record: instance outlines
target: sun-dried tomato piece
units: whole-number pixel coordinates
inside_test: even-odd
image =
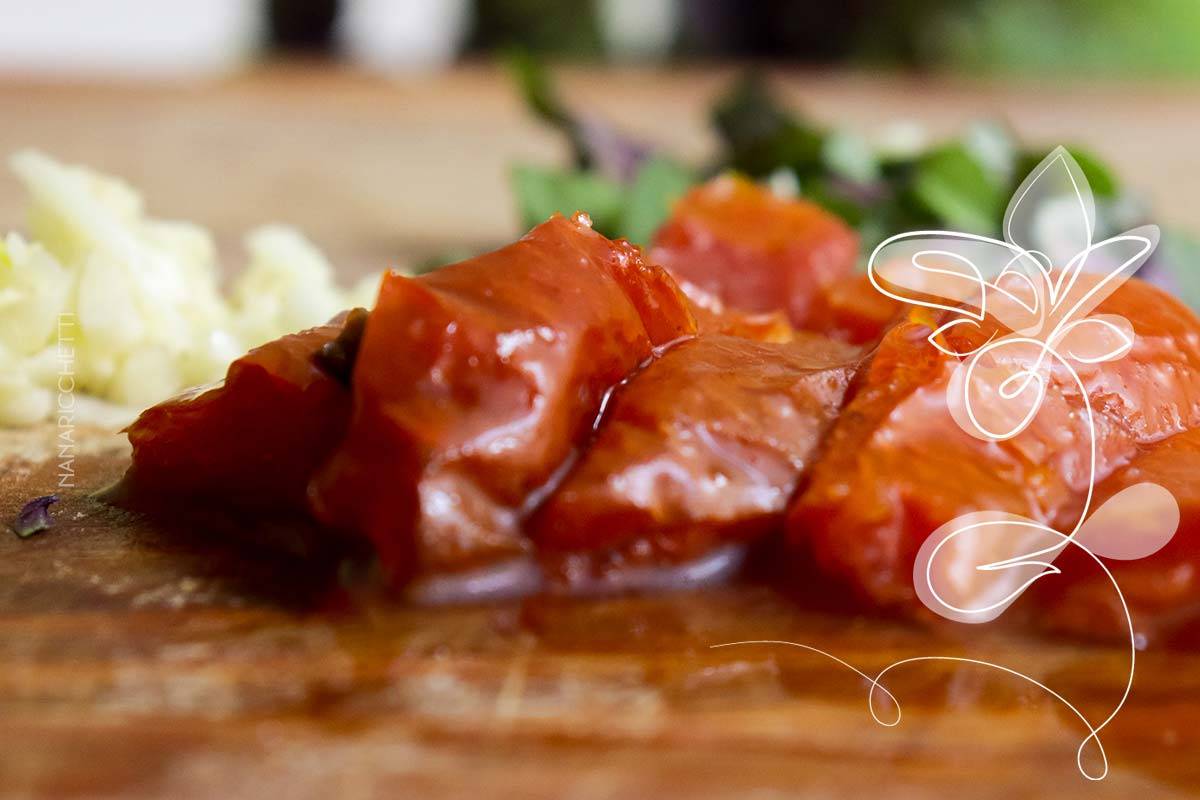
[[[1066,369],[1055,367],[1042,406],[1027,429],[1005,442],[972,437],[953,422],[948,409],[945,391],[957,359],[941,354],[926,341],[930,326],[910,319],[889,330],[851,388],[852,396],[826,442],[823,458],[814,466],[809,484],[788,513],[790,541],[873,605],[914,608],[912,569],[918,549],[929,533],[960,515],[976,511],[1010,512],[1068,531],[1082,510],[1089,480],[1089,432],[1081,393]],[[1105,478],[1156,442],[1200,425],[1200,321],[1174,298],[1143,282],[1131,279],[1096,308],[1096,313],[1119,314],[1131,322],[1137,338],[1131,352],[1115,360],[1077,367],[1095,414],[1097,481]],[[989,333],[986,327],[959,335],[958,350],[983,343]]]
[[[854,232],[836,216],[809,201],[783,198],[743,178],[727,174],[693,190],[678,201],[669,220],[657,231],[649,257],[681,280],[693,284],[731,308],[748,312],[782,311],[796,328],[809,328],[822,289],[855,271],[858,244]]]
[[[319,363],[321,349],[337,341],[358,316],[344,315],[325,325],[270,342],[233,361],[223,382],[176,397],[144,411],[127,431],[133,450],[132,464],[122,484],[121,493],[151,501],[158,495],[220,501],[223,505],[265,511],[306,512],[306,487],[313,472],[343,435],[350,411],[350,395],[347,387]]]
[[[1151,555],[1130,561],[1104,559],[1117,581],[1129,609],[1139,643],[1200,644],[1200,450],[1200,428],[1194,428],[1148,446],[1131,461],[1097,486],[1092,508],[1097,508],[1123,489],[1145,482],[1161,485],[1173,495],[1179,507],[1179,526],[1173,538],[1161,549]],[[1122,640],[1130,636],[1125,612],[1110,580],[1090,557],[1073,547],[1066,549],[1054,563],[1062,572],[1042,579],[1033,588],[1038,622],[1046,629],[1092,639]]]
[[[836,415],[859,354],[858,348],[802,333],[792,343],[764,343],[723,335],[705,335],[675,346],[615,391],[595,438],[567,478],[534,519],[531,534],[545,555],[621,551],[624,563],[676,563],[693,559],[724,543],[749,540],[781,527],[785,507],[828,425]]]
[[[900,318],[904,307],[902,303],[884,294],[872,285],[867,275],[861,273],[840,278],[823,286],[815,301],[807,327],[831,338],[856,344],[865,344],[877,342],[886,330]]]
[[[797,333],[785,316],[779,311],[747,312],[729,308],[717,297],[685,281],[678,281],[679,287],[687,297],[700,334],[725,334],[765,342],[792,342]]]
[[[528,549],[520,526],[536,495],[590,433],[605,394],[651,356],[655,348],[694,333],[695,324],[682,293],[664,270],[646,263],[634,245],[611,241],[592,230],[584,216],[570,221],[557,215],[511,246],[416,278],[388,275],[366,327],[353,374],[354,413],[347,436],[311,485],[314,512],[325,523],[368,535],[397,580],[419,572],[459,569],[518,554]]]

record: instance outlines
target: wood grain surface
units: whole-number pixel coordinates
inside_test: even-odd
[[[0,78],[0,157],[27,146],[123,175],[143,190],[152,214],[196,221],[214,230],[232,268],[244,263],[239,240],[252,225],[274,220],[298,224],[348,272],[359,273],[455,247],[480,247],[509,242],[519,231],[507,183],[508,168],[516,160],[565,161],[567,151],[558,137],[530,118],[506,78],[494,67],[470,66],[443,73],[389,79],[331,67],[283,63],[212,82],[146,85],[51,84]],[[1194,133],[1200,129],[1200,85],[1029,81],[1016,83],[936,77],[775,71],[775,85],[792,102],[818,120],[874,137],[892,123],[918,123],[932,141],[961,132],[972,120],[1006,120],[1029,142],[1083,144],[1098,153],[1154,205],[1156,222],[1200,228],[1200,160]],[[716,148],[707,115],[713,100],[735,78],[737,67],[661,70],[564,68],[558,72],[564,95],[579,109],[603,116],[681,155],[702,160]],[[20,225],[24,198],[15,180],[0,178],[0,227]]]
[[[749,584],[702,593],[588,601],[538,600],[480,608],[421,610],[342,590],[334,562],[283,556],[196,524],[165,524],[114,510],[87,496],[123,471],[128,455],[119,435],[77,431],[76,488],[64,491],[53,529],[26,541],[0,529],[0,797],[824,798],[829,797],[1146,798],[1195,796],[1200,782],[1200,655],[1160,652],[1141,653],[1132,698],[1103,736],[1113,770],[1100,784],[1082,779],[1074,763],[1084,726],[1043,691],[998,672],[928,661],[897,670],[887,684],[905,711],[898,727],[879,727],[867,711],[867,681],[820,655],[780,645],[712,649],[712,645],[744,639],[778,639],[819,647],[869,672],[903,657],[939,654],[994,660],[1044,680],[1096,720],[1105,716],[1124,688],[1126,652],[981,630],[957,636],[860,618],[806,613],[767,586]],[[502,177],[509,158],[554,156],[556,142],[529,122],[492,69],[465,69],[434,78],[394,81],[292,65],[204,85],[141,87],[54,86],[0,81],[0,152],[29,144],[122,173],[146,189],[153,212],[210,224],[227,250],[255,222],[279,218],[302,225],[351,273],[455,243],[476,246],[509,238],[514,224]],[[1140,178],[1171,220],[1200,224],[1193,132],[1200,128],[1200,108],[1190,87],[1006,86],[839,75],[784,75],[787,90],[821,117],[868,129],[890,119],[919,117],[938,133],[981,114],[1004,113],[1031,137],[1086,141]],[[693,155],[705,151],[704,108],[729,71],[600,74],[575,70],[565,77],[572,96]],[[53,428],[0,433],[0,521],[57,483]],[[19,199],[13,183],[1,183],[0,221],[17,226]]]
[[[1090,783],[1076,772],[1075,750],[1086,731],[1076,718],[1040,690],[1006,674],[966,665],[925,662],[898,669],[886,682],[904,710],[898,727],[881,727],[868,715],[868,682],[826,658],[781,644],[712,649],[712,645],[748,639],[779,639],[820,648],[871,674],[896,659],[939,654],[1001,662],[1047,683],[1095,720],[1102,719],[1123,691],[1127,653],[973,629],[958,638],[868,619],[806,613],[766,586],[749,584],[690,594],[584,601],[540,599],[481,608],[419,609],[340,588],[335,562],[282,556],[250,543],[255,531],[149,521],[87,497],[119,475],[128,460],[124,442],[112,433],[77,431],[76,488],[63,492],[53,529],[24,541],[4,531],[0,541],[0,793],[7,797],[468,797],[682,798],[705,797],[1184,797],[1200,786],[1200,654],[1142,653],[1132,700],[1103,737],[1113,769],[1104,783]],[[4,434],[5,456],[0,462],[0,519],[11,520],[24,500],[54,490],[60,471],[50,429]]]

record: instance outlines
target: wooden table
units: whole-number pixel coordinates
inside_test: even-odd
[[[565,159],[562,142],[528,116],[504,76],[490,67],[469,67],[431,77],[386,78],[296,64],[275,66],[214,83],[146,86],[47,85],[0,80],[0,155],[30,146],[122,175],[143,189],[153,214],[197,221],[214,230],[233,268],[244,262],[238,243],[248,227],[275,219],[300,225],[349,272],[376,270],[396,261],[456,246],[487,246],[508,241],[519,231],[505,177],[512,161]],[[1200,128],[1200,85],[1012,84],[849,74],[778,73],[777,87],[814,118],[873,136],[889,123],[918,120],[932,139],[957,132],[973,119],[1005,119],[1030,142],[1086,144],[1109,161],[1155,204],[1157,221],[1200,229],[1200,155],[1194,136]],[[662,72],[562,70],[562,91],[573,103],[699,161],[715,147],[706,117],[712,99],[735,77],[735,68]],[[0,181],[0,224],[18,226],[24,200],[15,180]]]
[[[86,494],[119,475],[128,457],[120,436],[80,430],[76,489],[64,493],[53,529],[26,542],[0,531],[0,797],[489,797],[654,798],[883,797],[1187,797],[1200,786],[1200,654],[1143,653],[1131,702],[1103,736],[1113,769],[1102,784],[1085,781],[1074,766],[1082,725],[1041,691],[997,672],[927,663],[899,670],[887,684],[905,709],[899,727],[881,728],[868,715],[866,681],[819,655],[777,645],[711,649],[715,643],[778,638],[819,647],[869,672],[905,656],[944,654],[993,660],[1036,675],[1097,718],[1119,697],[1127,666],[1124,652],[983,631],[957,638],[890,623],[804,612],[770,588],[750,584],[701,594],[580,602],[545,599],[474,609],[417,609],[339,591],[331,565],[273,556],[185,526],[155,524],[101,505]],[[281,218],[304,226],[349,272],[450,244],[480,245],[508,238],[514,225],[501,177],[509,158],[553,156],[555,141],[529,122],[492,71],[472,68],[432,79],[391,81],[292,66],[202,86],[138,88],[0,84],[0,151],[26,143],[123,173],[146,189],[153,211],[210,224],[227,247],[256,221]],[[1029,135],[1054,140],[1073,133],[1143,178],[1170,218],[1200,224],[1200,206],[1188,188],[1200,174],[1189,140],[1200,112],[1186,89],[1013,88],[812,75],[790,76],[786,85],[819,116],[867,128],[900,115],[922,118],[939,131],[984,112],[1004,110]],[[725,73],[569,73],[569,95],[694,154],[704,150],[703,107]],[[52,428],[0,434],[0,520],[55,485]],[[18,201],[10,183],[0,194],[0,219],[14,221]]]
[[[929,662],[899,669],[885,682],[905,713],[895,729],[877,725],[867,711],[868,682],[824,657],[781,645],[711,646],[745,639],[778,639],[818,647],[871,674],[900,658],[939,654],[1004,663],[1047,683],[1096,720],[1104,718],[1124,686],[1127,653],[975,629],[960,638],[867,619],[806,613],[769,587],[750,584],[694,594],[574,602],[545,599],[468,609],[418,609],[339,589],[334,564],[279,557],[188,524],[153,523],[89,499],[85,493],[118,477],[127,460],[125,443],[114,434],[78,431],[77,486],[55,507],[56,527],[28,540],[0,535],[0,797],[421,797],[732,798],[755,797],[1187,797],[1200,785],[1200,654],[1152,652],[1140,656],[1135,694],[1103,738],[1113,770],[1104,783],[1089,783],[1076,772],[1075,751],[1085,732],[1079,721],[1040,690],[999,672]],[[0,460],[0,519],[12,519],[21,501],[52,489],[59,470],[48,449],[57,431],[4,433],[6,457]]]

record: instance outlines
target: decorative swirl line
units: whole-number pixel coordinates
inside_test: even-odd
[[[1020,679],[1044,691],[1068,709],[1085,727],[1088,733],[1081,741],[1076,751],[1076,765],[1082,776],[1091,781],[1101,781],[1107,777],[1109,770],[1108,757],[1099,733],[1113,721],[1125,704],[1132,690],[1136,661],[1136,647],[1131,616],[1126,600],[1113,573],[1096,554],[1077,540],[1047,527],[1045,530],[1062,538],[1062,546],[1073,545],[1081,550],[1099,566],[1115,590],[1130,634],[1129,645],[1130,667],[1121,697],[1111,712],[1097,724],[1093,724],[1082,711],[1059,692],[1031,676],[999,663],[978,659],[945,655],[915,656],[897,660],[884,667],[872,676],[842,658],[814,646],[783,640],[742,640],[711,645],[710,650],[747,645],[764,645],[787,646],[819,654],[841,665],[868,681],[868,710],[875,723],[888,728],[896,727],[902,719],[901,705],[893,692],[883,685],[884,676],[898,668],[910,664],[935,661],[973,665],[992,669]],[[882,692],[892,703],[896,710],[895,720],[889,722],[881,719],[876,709],[876,692]],[[1089,772],[1084,763],[1084,752],[1090,742],[1094,741],[1100,761],[1100,770],[1096,773]]]
[[[1132,690],[1136,657],[1136,648],[1132,633],[1132,620],[1123,594],[1110,570],[1097,555],[1076,540],[1054,531],[1084,552],[1098,564],[1114,587],[1131,633],[1130,646],[1130,670],[1120,701],[1104,720],[1094,726],[1081,710],[1060,693],[1029,675],[1001,664],[980,659],[941,655],[909,657],[890,663],[872,676],[840,657],[810,645],[784,640],[743,640],[710,645],[710,649],[717,649],[753,645],[787,646],[819,654],[837,663],[868,681],[868,711],[875,722],[883,727],[891,728],[898,726],[902,718],[902,708],[894,693],[883,685],[884,676],[896,669],[909,664],[938,661],[978,666],[996,670],[1022,680],[1044,691],[1060,703],[1082,722],[1089,733],[1081,741],[1076,751],[1076,766],[1083,777],[1091,781],[1101,781],[1107,777],[1109,770],[1108,757],[1099,734],[1117,716]],[[889,722],[881,719],[876,707],[876,692],[882,692],[896,709],[895,719]],[[1096,773],[1089,772],[1084,763],[1084,752],[1090,742],[1094,741],[1100,761],[1100,770]]]
[[[1090,521],[1097,476],[1097,437],[1094,414],[1087,388],[1075,365],[1091,365],[1121,358],[1133,348],[1133,330],[1122,317],[1086,316],[1137,269],[1157,244],[1158,228],[1149,226],[1093,243],[1095,206],[1085,175],[1070,154],[1061,146],[1050,153],[1028,176],[1011,199],[1003,224],[1004,240],[951,231],[916,231],[892,236],[874,248],[867,266],[872,286],[890,298],[952,316],[927,335],[928,342],[943,354],[960,362],[946,389],[952,417],[967,434],[998,443],[1017,437],[1034,421],[1046,398],[1056,363],[1065,368],[1082,398],[1088,437],[1088,484],[1082,510],[1068,534],[1025,517],[995,512],[972,512],[948,522],[928,537],[914,566],[914,584],[919,597],[933,612],[959,622],[989,622],[1039,579],[1062,572],[1052,562],[1068,545],[1078,547],[1100,567],[1118,596],[1129,635],[1129,669],[1122,696],[1104,720],[1095,725],[1063,695],[1030,676],[1005,665],[977,659],[939,655],[911,657],[894,662],[872,676],[820,648],[788,641],[758,640],[724,643],[713,647],[755,644],[787,645],[823,655],[870,681],[868,707],[875,722],[893,728],[901,719],[900,705],[881,680],[894,669],[918,662],[943,661],[987,667],[1018,678],[1045,691],[1077,716],[1089,731],[1077,748],[1076,764],[1083,777],[1097,782],[1107,776],[1110,766],[1099,734],[1119,713],[1131,693],[1136,665],[1136,638],[1128,604],[1110,568],[1078,537]],[[996,583],[1007,594],[993,602],[972,586],[985,605],[963,607],[944,598],[935,584],[933,565],[953,539],[994,528],[1031,531],[1052,537],[1052,544],[973,566],[976,572],[997,574],[1010,569],[1037,569],[1012,588]],[[942,342],[946,335],[963,324],[978,330],[990,314],[1013,333],[1002,337],[994,330],[982,344],[961,351]],[[981,415],[970,390],[976,384],[991,388],[1001,404],[1030,403],[1017,418]],[[1064,201],[1074,218],[1063,220],[1060,238],[1045,240],[1034,218],[1046,201]],[[876,711],[876,692],[883,692],[896,707],[896,719],[887,723]],[[1102,765],[1098,773],[1090,773],[1083,763],[1084,750],[1094,741]],[[1152,500],[1169,504],[1178,519],[1178,507],[1170,493],[1154,484],[1143,484],[1159,492]],[[1115,255],[1115,264],[1089,269],[1089,258],[1101,251]],[[1001,378],[976,372],[983,362],[1009,369]],[[1139,558],[1105,543],[1101,556]],[[972,256],[991,260],[990,281]],[[1094,516],[1110,506],[1126,509],[1116,494]],[[996,359],[1005,350],[1017,349],[1016,359]],[[1095,276],[1092,283],[1079,283],[1084,270]],[[895,251],[905,254],[887,262],[881,255]],[[998,311],[989,307],[989,298],[1002,302]],[[1100,349],[1080,348],[1079,338]],[[1159,518],[1154,524],[1173,536]],[[1054,263],[1065,265],[1055,274]]]
[[[1129,636],[1129,668],[1121,697],[1109,714],[1099,724],[1093,724],[1081,710],[1060,693],[1034,677],[1007,666],[986,660],[944,655],[918,656],[898,660],[886,666],[872,676],[833,654],[814,646],[783,640],[747,640],[710,645],[711,649],[748,645],[784,645],[820,654],[857,674],[869,682],[868,711],[877,724],[890,728],[898,725],[902,717],[901,706],[896,697],[882,682],[887,673],[909,664],[938,661],[979,666],[999,671],[1022,680],[1044,691],[1060,703],[1082,722],[1088,732],[1076,749],[1076,767],[1085,778],[1092,781],[1104,780],[1109,771],[1109,761],[1099,733],[1118,715],[1131,693],[1136,669],[1136,638],[1128,605],[1117,581],[1109,568],[1095,553],[1075,538],[1085,521],[1093,499],[1096,468],[1096,441],[1092,406],[1082,379],[1065,358],[1047,342],[1031,338],[1020,337],[994,341],[974,351],[967,368],[969,376],[982,355],[1006,344],[1023,343],[1037,345],[1039,355],[1035,366],[1010,376],[1005,382],[1027,372],[1038,380],[1039,400],[1033,405],[1035,414],[1046,386],[1039,369],[1045,357],[1050,356],[1062,362],[1076,383],[1083,398],[1089,432],[1090,472],[1084,508],[1069,535],[1031,520],[992,520],[970,524],[954,530],[936,545],[925,566],[925,582],[933,597],[948,610],[965,615],[982,614],[1004,607],[1040,578],[1061,572],[1051,562],[1054,556],[1070,545],[1077,547],[1098,565],[1112,585],[1120,602]],[[994,571],[1021,566],[1041,566],[1044,570],[1032,576],[1002,599],[982,608],[961,608],[942,598],[933,584],[932,567],[937,555],[949,541],[961,535],[995,525],[1012,525],[1029,528],[1058,537],[1060,541],[1054,545],[975,567],[981,571]],[[889,722],[881,718],[876,708],[876,692],[882,692],[896,708],[896,718]],[[1084,753],[1090,743],[1094,741],[1100,761],[1099,773],[1090,773],[1084,762]],[[1016,435],[1032,417],[1031,415],[1009,435]]]

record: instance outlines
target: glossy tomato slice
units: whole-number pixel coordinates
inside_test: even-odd
[[[1081,390],[1064,368],[1054,368],[1044,402],[1028,428],[1007,441],[993,441],[968,435],[950,417],[945,391],[957,360],[938,351],[926,340],[931,327],[911,319],[889,330],[852,387],[852,397],[830,435],[808,485],[789,512],[790,541],[872,605],[915,609],[912,570],[918,549],[929,533],[960,515],[977,511],[1009,512],[1068,531],[1081,513],[1089,482],[1090,437]],[[1095,312],[1125,316],[1137,336],[1132,350],[1120,359],[1077,367],[1095,415],[1097,480],[1101,481],[1156,443],[1200,425],[1200,321],[1178,301],[1136,278],[1119,287]],[[987,330],[977,330],[955,345],[960,349],[985,342]]]
[[[593,442],[566,479],[533,520],[531,533],[543,554],[553,557],[592,554],[623,565],[676,563],[693,559],[722,544],[753,539],[782,526],[783,512],[823,433],[834,419],[859,356],[859,349],[805,333],[792,343],[765,343],[716,334],[697,337],[670,349],[614,392]],[[560,563],[580,567],[579,559],[563,559]]]
[[[831,338],[856,344],[872,344],[878,341],[886,330],[902,316],[904,305],[898,301],[885,295],[872,285],[867,275],[860,273],[839,278],[823,286],[815,300],[807,327]]]
[[[325,524],[361,532],[373,540],[385,564],[399,581],[417,572],[451,571],[522,553],[528,548],[520,527],[537,495],[590,432],[604,396],[661,346],[694,333],[696,326],[682,294],[666,272],[643,261],[639,248],[596,234],[584,216],[569,220],[556,215],[513,245],[416,278],[388,275],[366,327],[353,378],[354,409],[348,435],[311,485],[314,511]]]
[[[352,338],[365,313],[359,310],[325,325],[267,343],[233,362],[222,382],[161,403],[143,412],[127,431],[133,449],[132,464],[120,488],[121,494],[144,500],[189,498],[267,512],[307,512],[306,487],[313,471],[326,458],[345,430],[350,410],[349,386],[320,363],[321,353],[346,334]]]
[[[1179,507],[1179,525],[1174,537],[1161,549],[1149,556],[1129,561],[1104,559],[1125,598],[1139,645],[1163,643],[1200,646],[1200,428],[1194,428],[1142,448],[1135,458],[1096,487],[1095,509],[1122,490],[1143,483],[1154,483],[1169,490]],[[1062,573],[1041,579],[1033,590],[1039,623],[1047,629],[1086,638],[1122,641],[1129,636],[1128,620],[1116,589],[1094,560],[1075,548],[1066,549],[1054,564]]]
[[[665,267],[671,274],[713,296],[732,309],[748,312],[782,311],[796,328],[809,328],[821,289],[855,271],[858,244],[854,232],[833,214],[808,201],[784,198],[743,178],[727,174],[693,190],[678,201],[671,217],[655,235],[649,259]]]
[[[782,313],[777,311],[747,312],[731,308],[715,296],[686,281],[676,281],[687,298],[700,334],[722,334],[766,342],[788,342],[796,338],[796,331]]]

